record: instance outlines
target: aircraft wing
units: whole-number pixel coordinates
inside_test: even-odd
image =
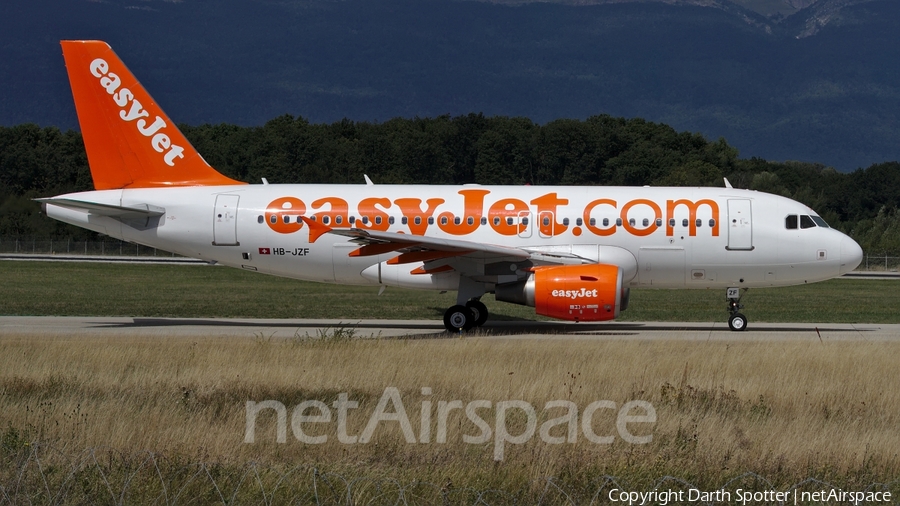
[[[310,228],[311,242],[326,232],[351,238],[361,246],[349,253],[352,257],[369,256],[395,252],[399,255],[387,261],[388,264],[404,264],[418,262],[429,262],[457,257],[463,257],[482,260],[488,263],[503,261],[520,261],[530,259],[534,253],[518,248],[453,239],[443,239],[398,233],[356,229],[334,229],[306,217],[300,217]]]

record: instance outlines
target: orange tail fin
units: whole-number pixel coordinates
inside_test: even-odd
[[[245,184],[222,175],[209,166],[105,42],[97,41],[61,41],[64,56],[94,184],[96,190],[111,189],[180,186],[211,186]]]

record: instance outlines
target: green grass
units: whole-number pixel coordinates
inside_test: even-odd
[[[339,286],[272,277],[223,267],[168,265],[69,263],[17,261],[0,262],[0,314],[9,315],[290,318],[333,318],[440,319],[445,309],[455,303],[455,294],[388,288],[378,297],[378,287]],[[750,290],[744,298],[745,312],[752,322],[900,323],[900,281],[838,279],[816,284],[782,288]],[[630,306],[620,319],[624,321],[724,321],[726,317],[724,290],[638,290],[632,290]],[[497,302],[489,295],[483,298],[495,320],[525,320],[546,319],[535,315],[532,308]]]

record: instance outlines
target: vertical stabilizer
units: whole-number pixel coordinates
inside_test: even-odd
[[[105,42],[99,41],[62,41],[61,43],[94,184],[96,190],[110,189],[181,186],[211,186],[245,184],[222,175],[209,166]]]

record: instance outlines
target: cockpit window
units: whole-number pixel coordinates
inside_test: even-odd
[[[819,216],[814,215],[810,217],[819,227],[826,228],[830,228],[828,224]]]
[[[815,228],[813,227],[817,226],[810,216],[804,215],[800,215],[800,225],[801,229]]]
[[[785,225],[786,229],[797,229],[798,227],[798,216],[796,215],[788,215],[785,220]]]

